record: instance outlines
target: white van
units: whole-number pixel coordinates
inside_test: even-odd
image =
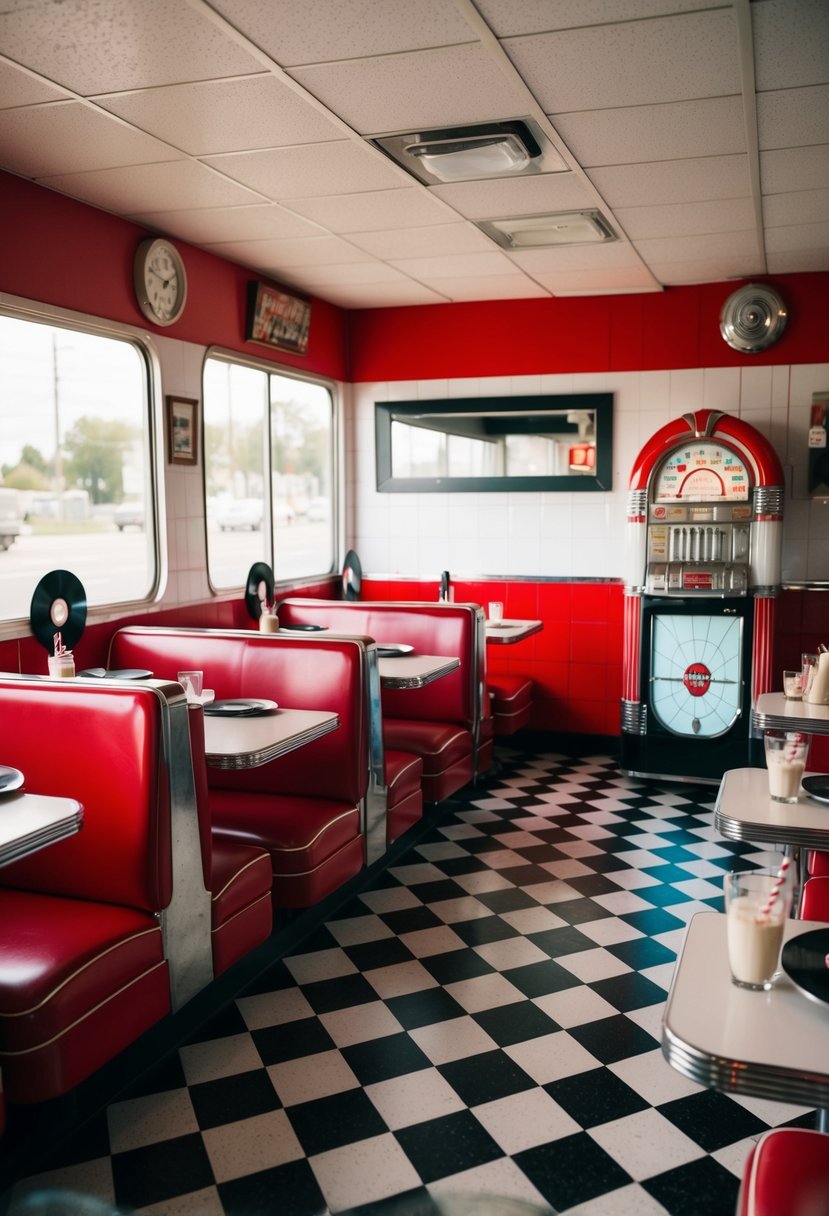
[[[22,511],[19,491],[9,488],[0,487],[0,551],[8,550],[16,538],[20,535],[22,524]]]

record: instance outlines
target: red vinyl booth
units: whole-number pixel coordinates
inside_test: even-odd
[[[0,679],[0,727],[5,759],[23,772],[26,792],[76,798],[85,808],[81,832],[0,870],[0,1060],[7,1101],[34,1104],[69,1091],[165,1016],[171,1010],[171,982],[159,918],[173,895],[170,794],[163,744],[164,697],[151,687],[91,686],[87,683]]]
[[[208,770],[209,803],[213,832],[221,840],[267,849],[271,860],[273,906],[299,909],[319,902],[359,872],[364,862],[363,810],[369,782],[367,697],[365,689],[365,644],[354,640],[291,638],[243,631],[132,627],[119,630],[110,641],[109,668],[139,667],[152,670],[157,677],[175,680],[178,670],[203,670],[205,687],[214,690],[217,700],[243,697],[272,699],[286,708],[328,710],[339,714],[339,728],[303,747],[258,767],[236,770],[213,768]]]
[[[435,803],[451,796],[489,766],[493,744],[482,728],[483,679],[484,669],[478,655],[483,644],[483,612],[477,605],[332,601],[290,597],[277,605],[281,625],[316,624],[341,634],[366,635],[381,644],[409,643],[418,653],[458,657],[460,669],[420,689],[382,689],[383,733],[387,754],[400,751],[420,756],[423,763],[423,798]]]
[[[764,1133],[753,1146],[745,1165],[739,1194],[736,1216],[823,1216],[829,1209],[829,1137],[824,1133],[810,1129],[777,1128]]]

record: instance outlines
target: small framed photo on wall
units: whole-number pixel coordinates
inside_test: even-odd
[[[269,346],[276,349],[300,355],[307,354],[311,314],[310,302],[253,281],[248,286],[248,302],[246,340]]]
[[[167,421],[168,459],[171,463],[188,464],[196,464],[198,457],[198,401],[175,396],[167,396],[165,400]]]

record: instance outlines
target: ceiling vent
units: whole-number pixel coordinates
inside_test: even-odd
[[[569,167],[555,151],[537,127],[528,119],[508,121],[422,131],[378,137],[370,141],[419,180],[429,185],[567,171]]]
[[[617,240],[616,235],[603,215],[596,209],[574,212],[564,212],[545,215],[478,221],[477,226],[501,246],[513,251],[526,249],[601,243]]]
[[[734,349],[744,353],[759,353],[772,345],[781,337],[787,323],[787,309],[781,297],[773,288],[759,284],[749,284],[733,293],[724,303],[720,318],[720,331],[725,342]]]

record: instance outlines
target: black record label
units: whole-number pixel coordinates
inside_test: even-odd
[[[245,603],[249,616],[254,620],[258,620],[262,613],[262,604],[272,605],[274,597],[274,572],[266,562],[256,562],[251,567],[248,574],[245,595]]]
[[[86,592],[80,580],[71,572],[64,570],[54,570],[45,575],[37,585],[33,594],[30,611],[30,624],[33,635],[49,652],[53,651],[55,634],[60,633],[63,645],[71,650],[81,638],[85,626],[87,611]]]

